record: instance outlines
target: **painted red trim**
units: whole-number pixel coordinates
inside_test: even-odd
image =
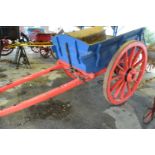
[[[90,79],[94,79],[94,78],[103,74],[106,72],[106,68],[103,69],[96,73],[88,73],[83,71],[79,69],[74,67],[77,71],[78,69],[78,73],[79,72],[86,77],[89,77]],[[68,69],[66,68],[70,68],[69,64],[68,64],[65,62],[61,60],[57,60],[59,61],[57,62],[63,66],[63,68]]]

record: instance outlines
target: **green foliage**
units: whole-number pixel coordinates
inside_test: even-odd
[[[155,43],[155,33],[152,32],[148,29],[146,29],[145,32],[145,40],[147,45],[149,45],[153,43]]]

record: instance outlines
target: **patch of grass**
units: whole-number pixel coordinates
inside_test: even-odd
[[[145,31],[145,40],[147,45],[152,45],[150,44],[155,43],[155,34],[149,30],[147,28]]]
[[[0,72],[3,72],[7,70],[3,68],[0,68]]]

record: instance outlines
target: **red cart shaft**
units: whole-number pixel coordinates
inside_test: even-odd
[[[74,79],[76,80],[73,80],[65,84],[61,85],[61,86],[47,92],[37,96],[28,100],[26,100],[22,102],[17,105],[6,108],[7,109],[0,110],[0,117],[8,115],[18,111],[22,110],[31,106],[47,100],[63,93],[67,91],[84,83],[85,82],[78,79]]]
[[[7,90],[15,87],[22,84],[32,80],[39,77],[47,74],[55,70],[62,69],[62,66],[59,64],[56,65],[52,67],[39,72],[33,74],[25,77],[16,81],[6,85],[2,87],[0,87],[0,93],[1,93]]]
[[[27,100],[21,102],[15,105],[8,107],[4,109],[0,110],[0,117],[6,116],[13,113],[20,111],[24,109],[42,102],[59,95],[84,83],[89,81],[102,74],[107,70],[105,69],[104,69],[99,72],[95,74],[91,73],[86,73],[81,71],[74,74],[76,74],[72,81],[69,82],[60,86],[49,91],[39,95]],[[62,61],[57,61],[57,64],[54,66],[39,72],[33,74],[25,77],[16,81],[6,85],[2,87],[0,87],[0,93],[4,92],[10,89],[27,82],[44,75],[56,70],[62,69],[68,71],[66,72],[70,72],[67,70],[71,67],[70,66]],[[81,76],[82,78],[79,77]]]

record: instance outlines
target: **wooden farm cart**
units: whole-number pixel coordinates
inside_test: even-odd
[[[32,44],[35,46],[31,46],[32,51],[35,53],[40,53],[40,55],[44,58],[48,58],[51,54],[55,59],[55,56],[53,52],[52,51],[50,46],[52,46],[51,39],[52,41],[52,34],[48,33],[37,33],[34,37],[33,39],[35,40],[31,41],[31,45]],[[38,46],[36,45],[41,45],[42,44],[43,46]],[[48,46],[44,46],[45,45],[50,45]]]
[[[0,57],[2,56],[6,56],[12,53],[15,48],[19,46],[19,44],[23,44],[23,43],[27,46],[31,47],[32,51],[35,53],[40,53],[40,54],[43,58],[47,58],[51,55],[56,59],[55,55],[52,50],[51,48],[52,44],[51,40],[52,36],[52,34],[42,33],[40,33],[36,34],[33,41],[29,40],[29,38],[23,33],[21,33],[20,37],[21,37],[20,41],[14,40],[9,39],[5,37],[4,38],[0,40]],[[19,39],[18,37],[17,39]]]
[[[19,39],[20,37],[20,35],[19,26],[0,26],[0,57],[2,56],[6,56],[13,52],[13,49],[15,48],[10,48],[8,45],[15,42],[15,40]]]
[[[114,105],[118,105],[122,104],[126,101],[133,95],[141,81],[144,74],[147,61],[147,51],[146,46],[142,43],[143,37],[144,28],[141,28],[107,40],[105,34],[102,32],[103,40],[99,39],[93,40],[88,43],[86,38],[89,37],[89,33],[83,33],[86,31],[90,30],[88,29],[84,31],[82,29],[83,34],[87,34],[86,36],[82,36],[78,35],[80,32],[58,35],[53,38],[53,50],[55,51],[58,58],[57,63],[53,66],[49,68],[16,81],[8,84],[0,88],[0,93],[2,93],[17,86],[54,71],[62,69],[72,80],[71,81],[49,91],[34,97],[30,99],[6,108],[1,110],[0,111],[0,117],[5,116],[11,114],[42,102],[61,94],[78,86],[86,83],[105,73],[104,79],[103,90],[105,96],[108,102]],[[97,30],[94,28],[89,29],[95,31]],[[96,36],[91,34],[94,38]]]

